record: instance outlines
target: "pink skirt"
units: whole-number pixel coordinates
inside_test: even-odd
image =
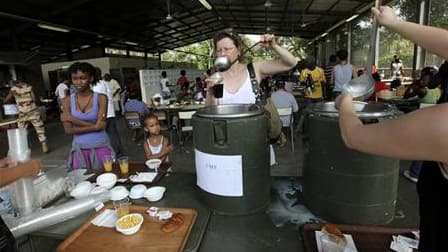
[[[100,165],[102,166],[102,160],[103,160],[105,156],[110,156],[112,153],[110,148],[108,147],[100,147],[94,149],[96,156],[99,160],[98,159]],[[89,170],[95,170],[102,169],[102,167],[98,167],[92,167],[94,166],[90,158],[90,153],[91,149],[85,149],[81,148],[82,153],[84,158],[86,162],[87,168]],[[71,153],[72,157],[72,165],[73,169],[78,169],[83,167],[79,167],[80,162],[78,159],[77,155],[74,155],[75,151]],[[98,166],[98,164],[94,165]]]

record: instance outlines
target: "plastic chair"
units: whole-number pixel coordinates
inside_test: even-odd
[[[136,139],[137,135],[137,130],[143,128],[143,124],[142,119],[139,113],[138,112],[134,112],[130,111],[124,113],[124,116],[128,129],[135,131],[136,136],[135,137]],[[144,138],[146,138],[145,130],[144,133]]]
[[[179,138],[179,142],[182,143],[182,136],[183,132],[188,132],[193,131],[193,126],[190,124],[185,124],[185,121],[190,120],[191,122],[192,116],[197,112],[195,111],[179,111],[178,113],[179,121],[178,134]]]
[[[292,108],[290,107],[286,107],[288,108],[277,108],[278,113],[280,117],[284,117],[288,116],[290,121],[289,126],[283,127],[285,128],[289,128],[291,142],[291,146],[293,153],[294,151],[294,129],[293,125],[294,125]]]

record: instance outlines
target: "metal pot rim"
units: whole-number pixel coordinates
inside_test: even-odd
[[[371,118],[392,117],[397,116],[403,114],[396,107],[388,103],[370,102],[353,101],[354,106],[357,107],[356,113],[358,117],[363,118]],[[339,117],[339,112],[334,106],[334,101],[330,102],[321,102],[312,104],[311,106],[307,108],[307,112],[314,115],[319,116],[337,118]],[[325,108],[332,108],[329,110],[325,110]]]
[[[225,118],[229,119],[236,118],[241,118],[255,116],[259,115],[264,113],[264,109],[261,106],[253,104],[226,104],[222,105],[213,105],[202,108],[197,111],[194,116],[205,118],[220,118],[224,119]]]

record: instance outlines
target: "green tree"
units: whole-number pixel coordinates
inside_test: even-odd
[[[212,67],[212,57],[213,45],[212,40],[206,40],[179,48],[175,50],[170,50],[162,54],[162,61],[185,62],[191,62],[195,64],[198,69],[206,69]],[[297,37],[278,37],[277,42],[282,46],[289,50],[291,53],[297,57],[302,58],[306,56],[304,48],[305,48],[305,40]],[[278,57],[275,54],[260,47],[257,47],[246,53],[245,58],[247,62],[263,59],[270,59]],[[245,46],[244,50],[256,43],[255,41],[251,41],[248,36],[242,35],[242,40]]]

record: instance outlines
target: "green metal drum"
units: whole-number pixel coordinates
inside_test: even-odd
[[[267,132],[267,119],[262,108],[256,105],[227,105],[209,106],[197,111],[193,117],[195,160],[198,190],[198,195],[201,201],[211,209],[220,214],[231,215],[242,215],[254,213],[264,210],[270,202],[270,189],[271,185],[269,165],[269,150]]]
[[[341,138],[338,123],[338,113],[334,106],[334,102],[314,103],[307,110],[307,119],[305,125],[305,144],[307,152],[305,156],[303,193],[306,205],[313,213],[328,221],[338,223],[363,224],[384,224],[393,220],[395,210],[399,173],[399,160],[395,160],[363,153],[346,148]],[[388,104],[374,103],[354,102],[359,117],[365,123],[373,123],[394,118],[402,114],[395,107]]]

